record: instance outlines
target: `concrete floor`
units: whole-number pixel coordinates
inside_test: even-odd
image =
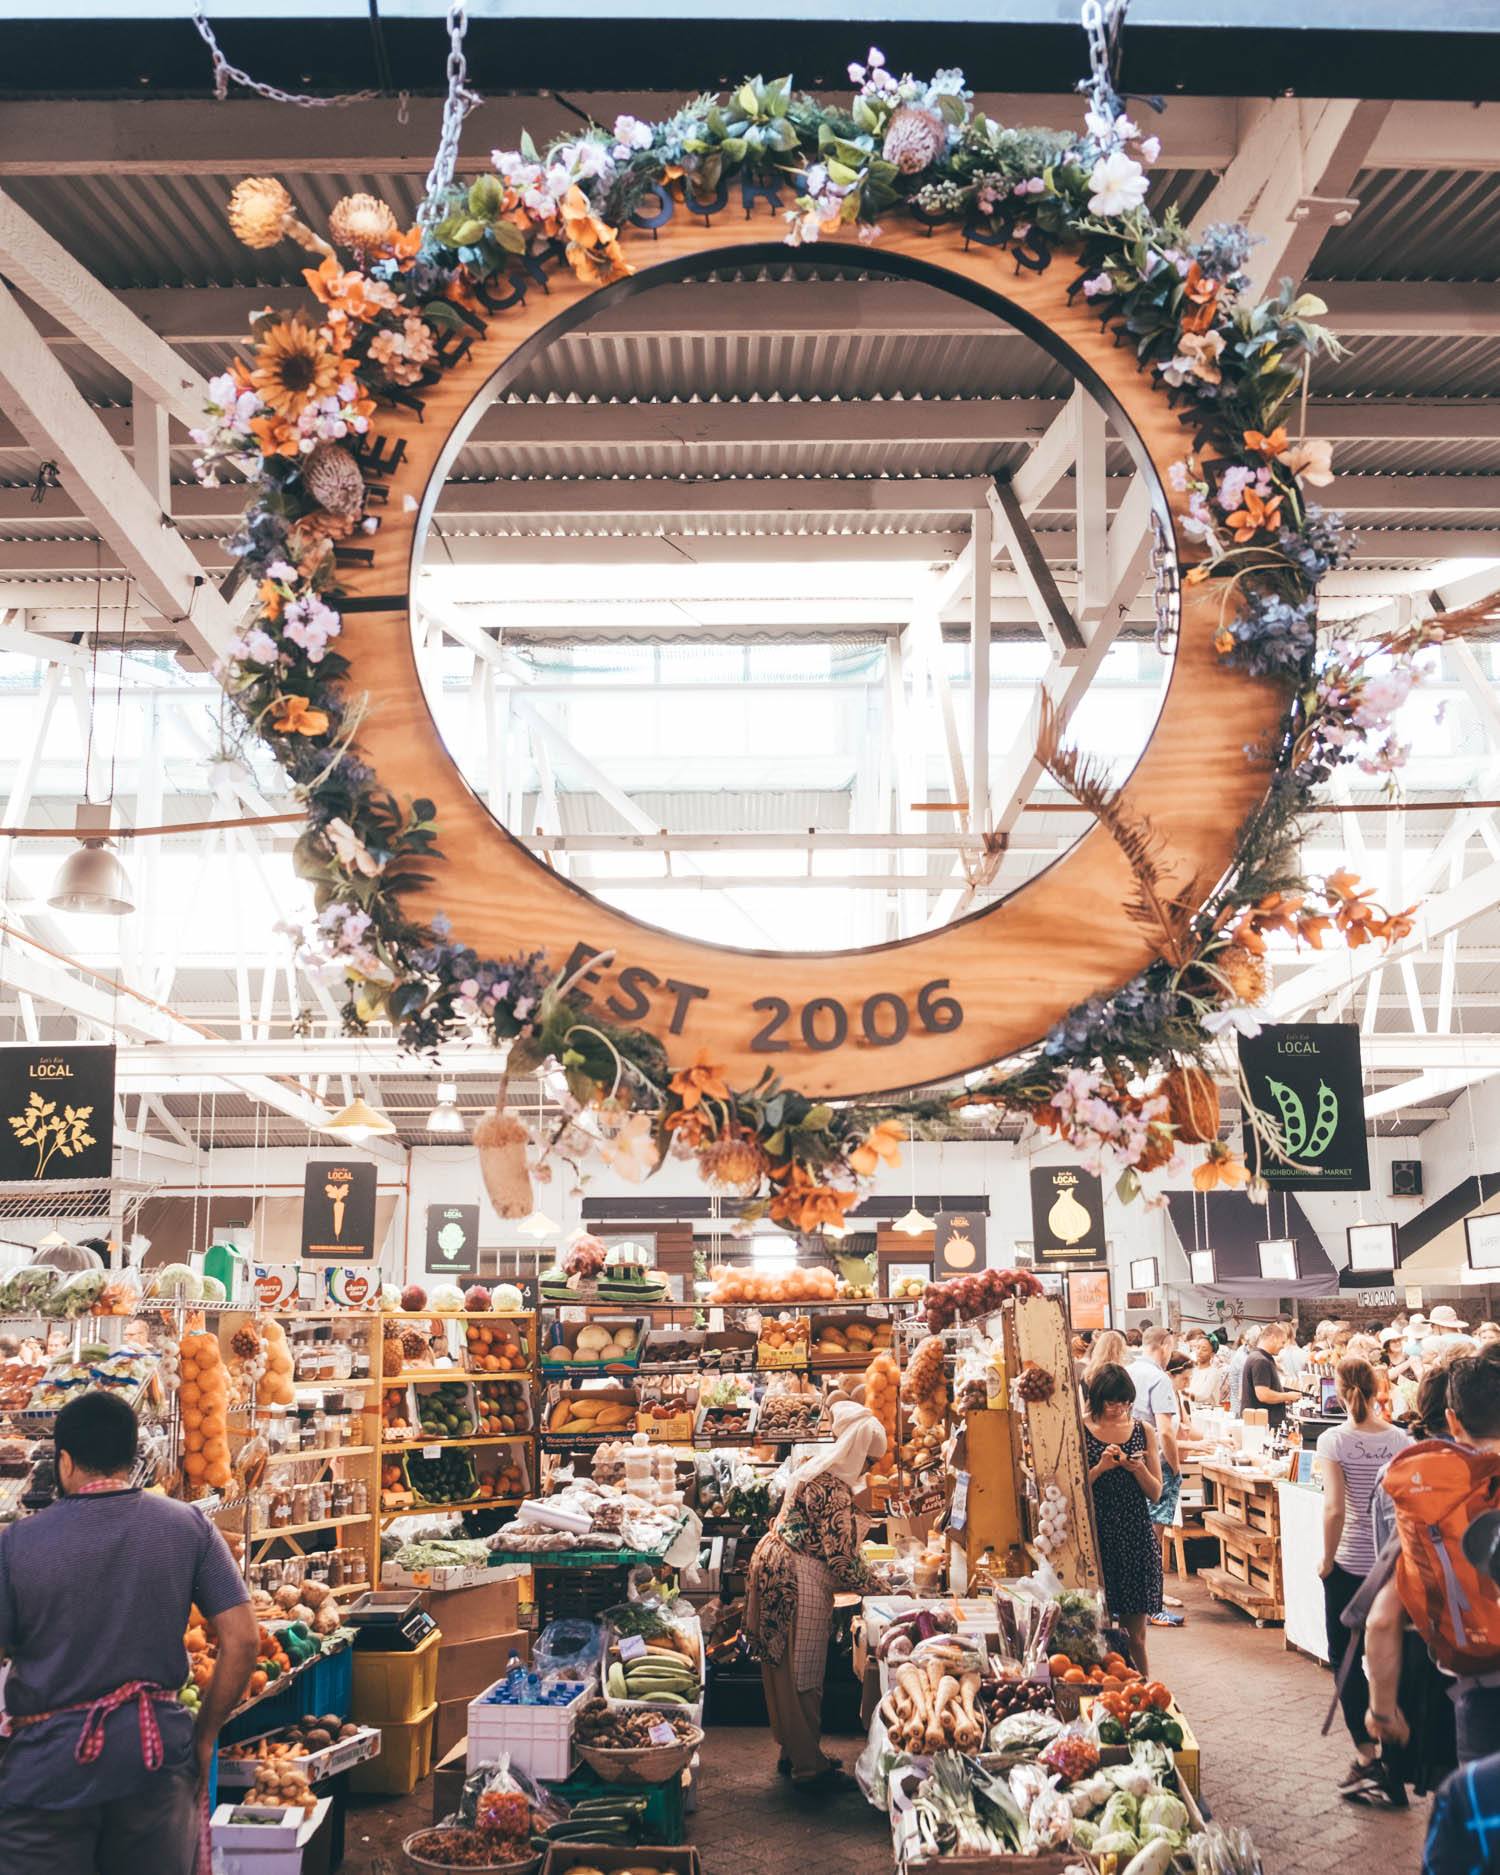
[[[1319,1734],[1333,1689],[1327,1670],[1284,1646],[1280,1628],[1257,1629],[1237,1611],[1216,1605],[1190,1579],[1183,1592],[1188,1620],[1181,1630],[1150,1630],[1152,1672],[1171,1686],[1192,1722],[1203,1754],[1203,1797],[1218,1821],[1250,1827],[1261,1850],[1265,1875],[1322,1875],[1377,1866],[1394,1874],[1418,1869],[1429,1804],[1416,1800],[1407,1814],[1377,1814],[1343,1802],[1335,1787],[1352,1754],[1340,1722],[1326,1739]],[[775,1773],[775,1748],[767,1731],[724,1727],[710,1733],[703,1754],[702,1804],[688,1826],[709,1875],[866,1875],[889,1866],[890,1840],[886,1821],[854,1794],[813,1800],[797,1796]],[[350,1809],[344,1875],[399,1875],[408,1868],[399,1848],[404,1835],[430,1821],[430,1783],[405,1800],[365,1802]],[[862,1739],[831,1740],[829,1746],[852,1764]]]

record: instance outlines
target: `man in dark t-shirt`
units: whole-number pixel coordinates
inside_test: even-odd
[[[197,1857],[199,1797],[219,1729],[242,1695],[256,1659],[257,1627],[243,1580],[218,1530],[192,1506],[128,1488],[138,1443],[135,1416],[121,1399],[90,1391],[65,1407],[56,1421],[57,1476],[65,1496],[35,1516],[0,1530],[0,1654],[11,1661],[3,1697],[14,1735],[0,1758],[0,1870],[6,1875],[191,1875]],[[174,1697],[190,1672],[183,1635],[193,1603],[217,1629],[218,1659],[196,1720]],[[129,1687],[147,1689],[145,1708],[139,1694],[115,1700]],[[97,1727],[98,1748],[79,1749]]]
[[[1262,1330],[1258,1346],[1250,1351],[1246,1360],[1241,1383],[1241,1411],[1260,1406],[1267,1411],[1269,1428],[1274,1431],[1284,1424],[1287,1404],[1300,1398],[1300,1393],[1285,1387],[1276,1365],[1276,1356],[1285,1344],[1286,1330],[1282,1324],[1273,1321]]]

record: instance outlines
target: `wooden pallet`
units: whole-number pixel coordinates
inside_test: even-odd
[[[1221,1568],[1200,1571],[1199,1578],[1214,1600],[1225,1602],[1240,1608],[1254,1619],[1257,1626],[1285,1622],[1284,1604],[1278,1596],[1268,1594],[1253,1586],[1238,1580]]]
[[[1279,1531],[1279,1513],[1274,1481],[1247,1477],[1229,1468],[1204,1464],[1203,1478],[1214,1487],[1214,1509],[1252,1531],[1276,1539]]]

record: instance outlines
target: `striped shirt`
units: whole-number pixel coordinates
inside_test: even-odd
[[[1319,1460],[1334,1460],[1342,1470],[1345,1487],[1345,1521],[1335,1558],[1339,1566],[1360,1577],[1367,1575],[1375,1562],[1375,1546],[1370,1517],[1370,1504],[1380,1473],[1393,1457],[1411,1442],[1408,1433],[1390,1425],[1377,1432],[1361,1432],[1348,1423],[1328,1428],[1317,1440],[1316,1453]]]

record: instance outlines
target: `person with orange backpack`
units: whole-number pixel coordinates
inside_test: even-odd
[[[1436,1666],[1451,1678],[1459,1766],[1500,1752],[1500,1587],[1492,1568],[1500,1557],[1495,1533],[1500,1530],[1500,1358],[1483,1354],[1455,1359],[1448,1368],[1446,1419],[1452,1440],[1428,1439],[1407,1448],[1388,1465],[1381,1485],[1394,1516],[1396,1534],[1379,1556],[1370,1584],[1381,1583],[1365,1611],[1365,1670],[1370,1690],[1367,1729],[1393,1748],[1407,1743],[1410,1725],[1398,1702],[1403,1635],[1408,1623],[1421,1636]]]

